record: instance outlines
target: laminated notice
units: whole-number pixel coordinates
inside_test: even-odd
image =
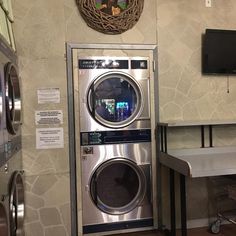
[[[35,124],[38,125],[52,125],[63,124],[63,114],[62,110],[46,110],[42,111],[35,111]]]
[[[38,104],[53,103],[60,103],[60,89],[58,88],[41,88],[37,90],[38,102]]]
[[[63,128],[36,128],[36,149],[46,149],[63,148],[64,146],[64,141]]]

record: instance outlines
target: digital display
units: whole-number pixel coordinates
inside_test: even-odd
[[[79,69],[128,69],[129,67],[129,62],[128,60],[124,60],[106,59],[99,59],[95,60],[89,59],[83,59],[79,60]]]
[[[110,131],[90,132],[82,132],[81,135],[81,146],[93,145],[112,144],[131,143],[150,142],[151,140],[151,130],[149,129],[144,129],[142,130],[134,130],[114,131]]]
[[[118,109],[127,109],[128,110],[129,109],[128,102],[117,102],[116,107]]]

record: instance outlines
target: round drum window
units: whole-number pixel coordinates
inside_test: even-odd
[[[24,188],[23,179],[21,174],[19,171],[15,171],[13,174],[10,187],[10,223],[11,235],[13,236],[17,236],[21,231],[22,233],[24,222],[24,203],[25,205],[24,198]]]
[[[6,110],[7,126],[8,132],[14,135],[17,131],[21,123],[21,100],[19,79],[16,68],[15,67],[12,63],[8,63],[5,68],[5,92]]]
[[[123,214],[128,212],[135,208],[143,200],[146,190],[146,185],[145,176],[141,168],[137,165],[131,161],[122,159],[112,159],[99,166],[93,174],[91,179],[90,186],[90,190],[92,199],[95,205],[101,210],[109,214]]]
[[[126,126],[133,122],[135,118],[139,115],[142,109],[141,98],[142,94],[141,89],[137,83],[129,76],[123,73],[113,72],[111,73],[104,74],[97,79],[93,82],[89,89],[88,96],[88,104],[89,110],[94,119],[100,123],[108,127],[114,128],[118,128]]]

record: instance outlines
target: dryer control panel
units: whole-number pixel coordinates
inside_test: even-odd
[[[95,59],[97,60],[89,59],[80,59],[79,62],[79,69],[147,69],[148,67],[148,61],[146,60],[137,60],[139,59],[132,60],[128,61],[130,60],[112,59]]]
[[[81,135],[81,146],[94,145],[111,144],[130,143],[151,142],[151,130],[149,129],[146,129],[142,130],[133,130],[115,131],[111,131],[91,132],[82,132]]]

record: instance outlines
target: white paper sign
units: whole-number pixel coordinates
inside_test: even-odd
[[[60,92],[59,88],[41,88],[37,90],[38,102],[38,104],[53,103],[60,103]]]
[[[36,131],[36,149],[46,149],[63,148],[64,146],[64,141],[63,128],[37,128]]]
[[[62,110],[45,110],[43,111],[35,111],[35,124],[38,125],[58,124],[62,124],[63,122],[63,114]]]

